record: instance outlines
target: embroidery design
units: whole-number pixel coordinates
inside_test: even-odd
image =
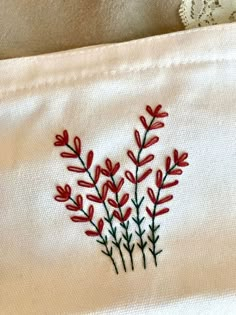
[[[149,116],[149,120],[143,116],[139,116],[144,131],[134,130],[134,136],[137,147],[137,151],[128,150],[127,154],[133,165],[133,169],[124,171],[124,175],[117,175],[121,169],[119,162],[113,163],[108,157],[103,165],[94,165],[94,153],[91,149],[86,155],[82,151],[81,140],[78,136],[74,137],[72,145],[67,130],[56,136],[55,146],[63,147],[67,150],[60,153],[61,157],[67,159],[75,159],[78,165],[71,165],[67,166],[68,171],[77,173],[87,177],[77,181],[78,186],[89,191],[86,195],[72,193],[71,185],[56,186],[57,193],[54,200],[65,203],[66,210],[76,213],[69,218],[75,223],[86,223],[88,229],[84,231],[87,236],[95,238],[102,248],[101,252],[109,258],[117,275],[120,263],[125,272],[129,269],[134,270],[134,251],[136,247],[140,250],[143,268],[147,268],[147,254],[150,253],[156,267],[158,255],[163,251],[157,247],[159,236],[158,231],[160,227],[158,217],[169,212],[169,208],[162,205],[174,199],[172,194],[163,195],[168,189],[177,185],[180,181],[172,178],[182,174],[182,168],[189,165],[187,161],[188,153],[179,153],[175,148],[172,156],[165,157],[165,170],[148,168],[144,169],[156,157],[152,153],[145,155],[145,150],[159,142],[159,136],[151,134],[157,130],[164,127],[163,119],[169,116],[167,112],[161,111],[163,105],[158,105],[153,109],[147,104],[146,111]],[[146,187],[146,196],[140,195],[140,187],[153,172],[155,187]],[[122,191],[126,179],[133,185],[133,191],[127,192]],[[99,213],[95,213],[95,205],[100,205]],[[144,220],[148,220],[148,230],[144,228]],[[90,204],[85,208],[85,198]],[[131,219],[135,225],[134,231],[131,225]],[[95,214],[99,214],[99,219],[95,219]],[[100,215],[100,207],[104,209]],[[129,268],[126,262],[129,261]]]

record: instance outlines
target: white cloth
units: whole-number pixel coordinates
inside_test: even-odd
[[[0,314],[86,314],[90,313],[143,314],[234,314],[236,310],[235,294],[236,290],[236,149],[235,145],[236,135],[236,24],[205,28],[154,37],[118,44],[100,46],[47,55],[0,61],[0,196]],[[156,156],[147,166],[153,169],[153,173],[140,184],[139,195],[145,195],[144,204],[151,208],[152,204],[147,196],[147,187],[152,187],[156,192],[155,173],[159,168],[164,169],[165,159],[175,148],[181,152],[188,152],[189,166],[183,168],[183,175],[172,176],[179,179],[179,185],[167,189],[163,196],[171,194],[175,198],[162,206],[170,208],[169,212],[155,218],[159,224],[157,248],[164,251],[157,257],[158,267],[154,266],[150,251],[146,248],[147,269],[143,270],[141,252],[136,244],[134,252],[134,271],[130,271],[129,258],[126,254],[127,272],[123,271],[119,257],[114,247],[119,274],[115,274],[113,266],[108,257],[101,253],[102,246],[96,242],[95,237],[85,235],[84,230],[95,230],[87,223],[74,223],[69,218],[82,213],[68,211],[63,204],[55,201],[56,185],[70,185],[74,194],[94,194],[94,189],[88,190],[77,185],[78,179],[88,180],[85,174],[71,172],[66,169],[67,165],[80,166],[79,160],[60,157],[60,152],[69,150],[54,146],[55,136],[68,129],[71,146],[75,135],[81,137],[83,157],[90,150],[94,150],[94,162],[103,166],[107,156],[114,162],[120,162],[119,178],[127,170],[134,172],[134,164],[127,155],[127,150],[132,150],[136,157],[137,147],[134,138],[135,128],[143,135],[143,128],[138,116],[150,117],[145,108],[148,103],[153,109],[159,104],[163,105],[162,111],[168,112],[169,116],[160,119],[165,122],[165,127],[149,132],[161,138],[156,144],[148,148],[147,152]],[[133,198],[134,185],[126,179],[123,190]],[[101,204],[94,203],[96,221],[105,214]],[[149,231],[150,218],[142,205],[141,213],[145,218],[142,227]],[[138,242],[135,222],[130,220],[134,240]],[[110,240],[107,221],[103,230]],[[117,219],[113,218],[119,234],[121,228]],[[136,214],[130,199],[127,204],[132,208],[131,216]],[[84,200],[86,211],[90,202]]]

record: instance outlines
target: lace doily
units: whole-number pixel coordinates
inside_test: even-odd
[[[182,0],[179,12],[182,21],[186,29],[210,25],[220,24],[224,23],[228,23],[236,21],[236,0]]]

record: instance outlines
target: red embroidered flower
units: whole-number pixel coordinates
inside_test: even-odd
[[[163,106],[159,104],[159,106],[158,104],[154,110],[148,105],[146,106],[146,110],[152,117],[159,118],[163,118],[168,116],[168,113],[166,112],[160,112],[160,111],[162,107]]]
[[[113,166],[111,161],[108,157],[105,162],[106,168],[102,169],[102,173],[103,175],[108,177],[113,176],[116,174],[120,167],[120,163],[119,162],[113,165],[115,166]]]
[[[67,130],[64,130],[62,135],[56,135],[56,137],[57,141],[53,144],[56,146],[63,146],[67,145],[69,141],[69,137],[68,132]]]
[[[64,188],[61,186],[57,186],[56,188],[59,194],[55,196],[55,200],[60,202],[64,202],[69,200],[71,195],[71,188],[67,183]]]
[[[188,157],[188,153],[185,152],[180,155],[179,154],[179,153],[175,148],[174,153],[174,162],[177,166],[181,167],[185,167],[189,165],[189,163],[185,161]]]

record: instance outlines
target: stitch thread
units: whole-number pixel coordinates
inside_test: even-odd
[[[10,96],[22,91],[31,91],[40,89],[44,87],[45,88],[59,86],[62,84],[71,84],[80,80],[84,78],[91,78],[95,77],[98,73],[97,72],[93,73],[88,73],[86,72],[82,75],[72,74],[66,77],[64,76],[58,76],[56,80],[47,80],[26,86],[11,88],[3,90],[0,90],[0,100],[4,100],[4,97]],[[171,62],[164,64],[155,64],[147,66],[143,66],[143,67],[118,70],[114,70],[99,72],[99,75],[113,75],[125,73],[135,73],[142,72],[158,68],[160,69],[174,67],[183,66],[191,64],[213,63],[218,62],[231,62],[236,61],[235,57],[224,58],[201,59],[197,60],[198,59],[191,59],[180,62],[175,63]]]
[[[128,220],[131,214],[132,210],[131,208],[127,208],[127,209],[124,215],[122,211],[122,207],[124,202],[122,204],[122,200],[123,199],[119,200],[119,194],[117,190],[118,186],[117,186],[113,175],[111,175],[111,179],[113,184],[116,189],[115,196],[116,202],[118,206],[119,213],[116,212],[118,211],[114,211],[113,214],[120,222],[120,226],[124,229],[125,233],[124,235],[122,232],[122,235],[124,239],[126,242],[126,244],[123,244],[124,247],[127,251],[130,257],[131,269],[134,270],[133,253],[133,251],[135,246],[136,245],[131,243],[132,241],[132,233],[129,233],[129,224],[130,224],[129,220]]]

